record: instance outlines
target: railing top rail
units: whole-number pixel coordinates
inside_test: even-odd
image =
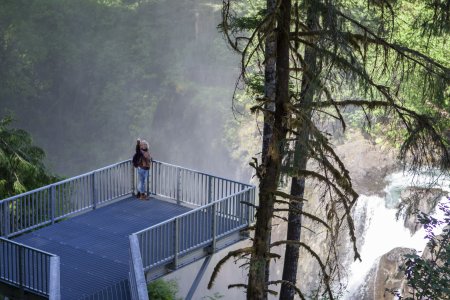
[[[83,177],[91,175],[96,172],[102,171],[116,166],[124,163],[131,162],[131,158],[127,160],[121,161],[89,172],[62,180],[42,187],[35,189],[16,195],[0,200],[0,204],[9,201],[35,193],[49,188],[55,186],[69,182]],[[160,161],[154,160],[154,162],[163,164],[169,166],[178,168],[189,171],[196,172],[196,173],[208,176],[215,178],[226,180],[234,183],[241,184],[247,187],[253,187],[253,185],[248,184],[227,178],[214,175],[196,170],[175,165],[167,163]]]
[[[10,201],[20,197],[23,197],[49,188],[53,186],[56,186],[62,184],[81,178],[85,176],[91,175],[96,172],[102,171],[113,167],[130,161],[131,160],[124,160],[126,161],[121,161],[92,171],[79,175],[65,179],[42,187],[35,189],[16,195],[0,200],[0,205],[4,202]]]
[[[32,247],[16,242],[12,240],[1,237],[0,236],[0,241],[2,240],[8,243],[11,243],[21,247],[29,249],[46,255],[54,257],[57,257],[57,255],[41,250],[36,248]]]
[[[235,183],[241,184],[247,186],[247,187],[251,187],[254,185],[252,185],[227,178],[214,175],[204,172],[193,169],[183,167],[167,163],[155,160],[152,161],[159,163],[163,163],[165,165],[178,168],[185,170],[191,171],[200,174],[213,177],[215,178],[222,179]]]
[[[252,189],[255,189],[255,186],[250,186],[243,190],[233,194],[214,201],[210,203],[197,208],[189,211],[180,215],[174,217],[149,227],[141,230],[134,233],[132,233],[132,235],[136,235],[141,233],[163,225],[171,222],[178,218],[181,218],[187,215],[195,213],[197,211],[204,209],[220,202],[224,201],[229,198],[237,196],[241,194],[243,194]]]

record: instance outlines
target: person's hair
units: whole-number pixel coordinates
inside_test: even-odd
[[[145,140],[144,140],[140,141],[141,146],[142,145],[145,145],[148,150],[149,146],[149,143]]]

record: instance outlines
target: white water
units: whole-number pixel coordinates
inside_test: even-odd
[[[389,184],[385,189],[386,194],[385,198],[374,196],[366,196],[362,195],[358,200],[358,204],[355,212],[361,214],[362,210],[366,210],[366,221],[363,246],[359,249],[362,258],[362,262],[357,261],[351,264],[348,285],[349,294],[344,298],[349,300],[353,299],[352,295],[363,282],[366,276],[376,261],[384,254],[397,247],[401,247],[412,248],[422,252],[425,247],[427,240],[424,239],[425,233],[423,228],[419,230],[411,236],[410,231],[404,227],[402,218],[397,222],[395,217],[396,207],[400,200],[400,194],[402,190],[409,186],[424,187],[433,187],[440,188],[446,192],[450,192],[450,178],[433,178],[431,174],[425,174],[418,176],[411,176],[400,173],[395,173],[388,177]],[[442,213],[438,208],[435,217],[440,218]],[[439,234],[442,228],[436,230],[435,234]],[[430,185],[431,179],[434,179],[434,184]]]

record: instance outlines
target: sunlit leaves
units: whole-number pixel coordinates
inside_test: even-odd
[[[8,116],[0,120],[0,199],[17,194],[22,193],[28,190],[56,181],[57,177],[51,176],[42,163],[45,156],[43,150],[38,147],[34,146],[30,135],[23,130],[11,128],[12,118]]]
[[[450,204],[450,197],[443,203],[439,204],[439,209],[443,214],[443,218],[439,219],[424,213],[418,213],[418,222],[424,226],[426,233],[425,237],[428,241],[427,248],[422,255],[416,254],[405,255],[405,262],[402,269],[405,273],[409,289],[401,295],[397,292],[392,292],[402,299],[406,300],[441,299],[447,299],[450,293]],[[434,230],[439,227],[443,228],[442,233],[438,235],[434,234]]]

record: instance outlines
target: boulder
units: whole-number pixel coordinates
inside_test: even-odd
[[[411,254],[415,252],[415,250],[408,248],[397,247],[380,257],[380,258],[374,265],[364,281],[363,285],[352,295],[352,299],[370,300],[379,299],[393,300],[397,298],[387,290],[398,290],[403,291],[406,285],[405,282],[404,273],[398,268],[403,265],[404,255],[407,254]]]
[[[435,209],[437,204],[442,197],[448,195],[446,192],[441,189],[433,188],[409,187],[402,191],[400,196],[401,200],[400,207],[400,214],[404,220],[404,226],[408,229],[412,235],[423,226],[418,222],[417,214],[417,210],[418,211],[428,214],[433,213]]]

